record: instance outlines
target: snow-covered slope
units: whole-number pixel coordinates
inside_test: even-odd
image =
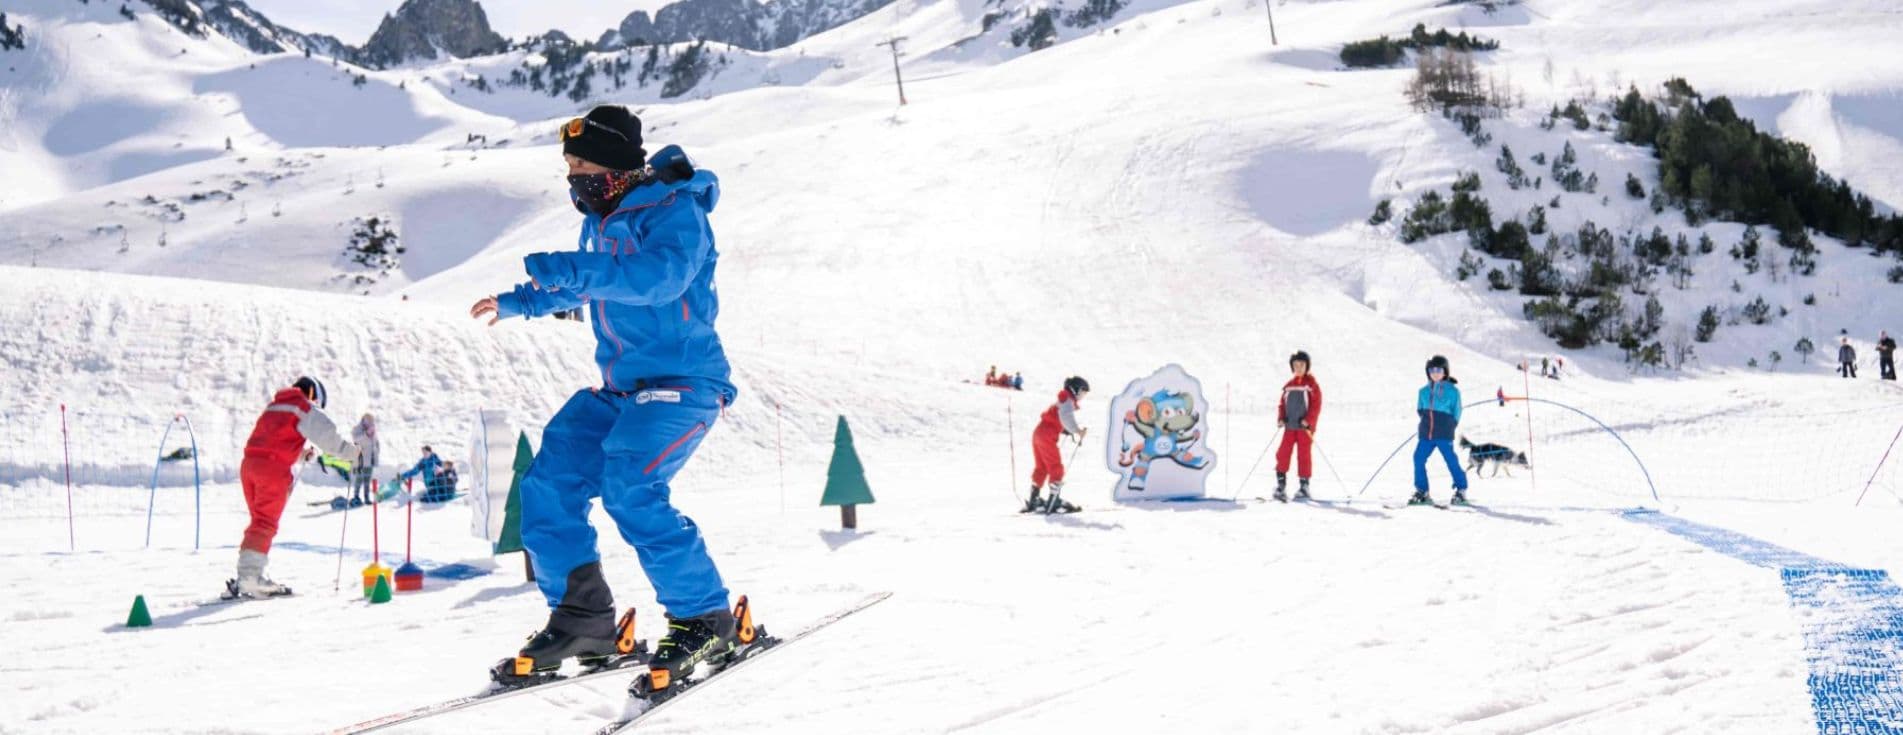
[[[1262,4],[1239,0],[1141,4],[1033,54],[982,28],[984,3],[905,1],[770,55],[742,55],[726,85],[704,100],[635,96],[653,148],[677,142],[720,176],[721,324],[742,394],[679,482],[676,497],[705,529],[735,589],[751,593],[769,623],[791,629],[865,590],[896,590],[893,601],[656,719],[656,729],[842,731],[1789,732],[1811,727],[1804,641],[1776,576],[1602,511],[1646,504],[1745,529],[1812,554],[1874,569],[1903,569],[1884,531],[1898,520],[1903,474],[1878,462],[1903,416],[1896,385],[1743,369],[1742,360],[1806,334],[1826,346],[1840,327],[1870,338],[1898,302],[1856,256],[1825,253],[1814,307],[1772,329],[1726,328],[1691,371],[1633,377],[1609,350],[1568,354],[1565,380],[1526,379],[1515,362],[1562,352],[1479,283],[1454,281],[1446,242],[1413,248],[1364,222],[1377,199],[1410,197],[1491,162],[1445,121],[1405,109],[1406,71],[1335,71],[1340,43],[1427,24],[1478,27],[1504,44],[1489,60],[1526,90],[1529,108],[1681,75],[1817,147],[1821,164],[1892,206],[1903,183],[1887,161],[1903,64],[1882,50],[1903,24],[1885,3],[1532,2],[1489,13],[1422,0],[1277,4],[1281,48],[1269,48]],[[521,254],[573,244],[553,126],[578,104],[444,89],[468,62],[371,74],[362,90],[327,62],[184,43],[94,5],[26,0],[34,46],[4,80],[0,227],[0,510],[15,595],[0,596],[1,648],[69,668],[4,669],[0,727],[30,731],[306,731],[481,688],[483,670],[541,621],[540,598],[506,570],[370,608],[326,589],[341,518],[292,505],[272,573],[300,588],[300,599],[208,613],[189,606],[223,579],[242,514],[231,478],[239,443],[269,389],[304,371],[325,377],[339,416],[378,413],[391,455],[463,443],[478,407],[505,408],[531,428],[594,376],[585,329],[558,320],[481,326],[465,316],[470,302],[519,281]],[[1474,406],[1462,426],[1471,438],[1529,448],[1538,474],[1476,481],[1475,497],[1505,506],[1493,515],[1216,504],[1159,510],[1107,510],[1108,473],[1084,461],[1067,492],[1087,514],[1049,521],[1010,514],[1029,429],[1062,376],[1082,373],[1097,386],[1084,415],[1102,426],[1103,396],[1166,362],[1181,362],[1211,390],[1222,494],[1264,495],[1275,391],[1295,348],[1311,351],[1327,392],[1316,494],[1389,500],[1407,491],[1406,457],[1383,463],[1411,433],[1422,362],[1446,353],[1472,403],[1505,389],[1582,408]],[[176,475],[166,474],[153,551],[139,552],[148,459],[175,411],[194,420],[208,479],[205,552],[186,552],[192,521]],[[614,713],[617,687],[538,697],[414,731],[573,731]],[[837,415],[850,419],[878,499],[851,535],[815,505]],[[457,507],[417,514],[418,556],[435,564],[483,557]],[[407,250],[389,274],[355,268],[341,253],[358,218],[391,218]],[[56,420],[61,403],[75,411],[80,513],[68,555]],[[1577,144],[1608,185],[1644,168],[1640,154],[1582,133]],[[623,603],[642,605],[646,636],[661,629],[624,547],[604,545]],[[906,35],[909,106],[895,109],[884,39]],[[1494,125],[1522,156],[1559,145],[1524,118]],[[130,634],[113,624],[134,593],[148,594],[162,625]],[[991,364],[1026,374],[1022,395],[965,384]],[[359,511],[342,576],[367,562]],[[1615,198],[1593,217],[1652,216]],[[1719,253],[1698,296],[1725,287]],[[208,709],[210,688],[251,707]],[[118,654],[89,659],[105,634]]]

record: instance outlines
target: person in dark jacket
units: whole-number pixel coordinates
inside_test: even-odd
[[[1417,410],[1419,418],[1417,447],[1413,459],[1415,493],[1408,501],[1409,505],[1430,504],[1426,466],[1427,457],[1436,450],[1442,455],[1452,476],[1455,492],[1451,504],[1466,505],[1467,478],[1453,447],[1463,402],[1456,381],[1450,373],[1450,365],[1447,357],[1436,355],[1427,362],[1426,371],[1429,383],[1418,391]]]
[[[1879,358],[1880,379],[1893,381],[1897,380],[1894,358],[1894,353],[1896,349],[1896,341],[1888,335],[1886,331],[1881,331],[1876,348]]]
[[[1856,352],[1848,337],[1842,337],[1838,355],[1840,364],[1839,372],[1842,377],[1850,379],[1856,378]]]

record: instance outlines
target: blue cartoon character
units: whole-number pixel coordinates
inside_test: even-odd
[[[1142,399],[1134,409],[1124,413],[1124,425],[1141,436],[1141,443],[1133,448],[1127,431],[1124,435],[1119,465],[1131,469],[1127,488],[1133,491],[1141,491],[1145,488],[1151,462],[1160,458],[1166,458],[1190,469],[1203,469],[1210,459],[1192,450],[1202,435],[1195,427],[1200,423],[1193,396],[1186,392],[1174,393],[1161,390]]]

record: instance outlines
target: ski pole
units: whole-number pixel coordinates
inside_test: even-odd
[[[1058,508],[1062,489],[1060,483],[1053,482],[1051,495],[1046,506],[1045,514],[1049,515]],[[1076,441],[1063,466],[1066,469],[1074,465],[1075,456],[1082,444],[1085,435],[1081,433],[1077,435]]]
[[[1335,479],[1342,492],[1343,496],[1347,495],[1346,487],[1335,467],[1321,448],[1319,444],[1314,444],[1315,451],[1320,454],[1324,462],[1328,467],[1332,475]]]
[[[1278,426],[1269,443],[1267,443],[1240,483],[1236,486],[1230,500],[1234,502],[1239,496],[1241,490],[1247,483],[1261,463],[1276,444],[1284,428]]]
[[[1026,505],[1027,501],[1018,493],[1016,485],[1017,473],[1015,461],[1015,441],[1013,412],[1011,398],[1007,394],[1007,427],[1008,447],[1010,455],[1011,475],[1010,489],[1020,506]]]
[[[345,540],[347,531],[347,523],[349,515],[350,507],[346,504],[343,515],[337,554],[337,569],[333,584],[333,592],[340,592],[341,576]]]

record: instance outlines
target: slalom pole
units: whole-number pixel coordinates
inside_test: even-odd
[[[1858,498],[1854,505],[1859,506],[1876,478],[1880,473],[1881,469],[1887,461],[1892,451],[1895,447],[1899,439],[1903,439],[1903,426],[1899,426],[1899,430],[1886,450]]]
[[[1229,456],[1233,446],[1233,414],[1231,408],[1231,384],[1225,381],[1224,403],[1225,425],[1225,447],[1224,454]],[[1225,475],[1225,486],[1233,488],[1231,483],[1233,478],[1232,468],[1225,461],[1224,465]]]
[[[67,490],[67,502],[69,533],[69,551],[76,551],[76,538],[74,530],[70,452],[70,443],[66,418],[66,407],[64,403],[60,404],[62,436],[62,443],[65,460],[65,475]]]
[[[1241,490],[1251,478],[1262,462],[1276,444],[1285,428],[1279,426],[1272,435],[1271,441],[1267,443],[1240,483],[1234,489],[1230,500],[1234,502],[1239,496]]]
[[[371,503],[373,524],[373,553],[372,566],[381,566],[380,547],[380,535],[379,502],[373,491],[373,499]]]
[[[1410,443],[1416,441],[1417,435],[1411,432],[1409,436],[1390,453],[1370,476],[1363,486],[1350,500],[1357,500],[1371,486],[1373,481],[1393,458]]]
[[[406,535],[405,566],[410,566],[412,562],[413,519],[415,503],[405,503],[406,511]]]
[[[780,494],[780,511],[783,516],[786,510],[785,466],[783,444],[783,413],[781,404],[775,399],[776,423],[776,453],[778,461]]]
[[[1532,406],[1530,388],[1530,359],[1522,363],[1527,369],[1522,370],[1525,395],[1528,399],[1525,414],[1527,426],[1528,441],[1527,454],[1530,488],[1531,492],[1537,492],[1537,466],[1533,464],[1534,438],[1531,416]]]

